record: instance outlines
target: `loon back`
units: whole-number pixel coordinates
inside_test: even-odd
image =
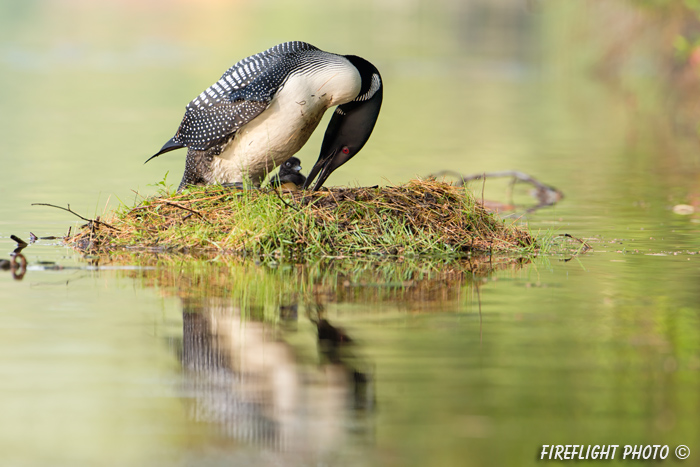
[[[321,174],[315,188],[319,188],[331,172],[354,155],[369,137],[381,105],[381,79],[375,67],[362,59],[325,52],[307,43],[297,41],[284,43],[244,59],[229,68],[218,80],[189,103],[177,132],[152,158],[175,149],[188,148],[186,166],[180,189],[190,184],[204,184],[240,182],[247,177],[257,185],[269,170],[288,159],[301,148],[315,128],[327,107],[340,105],[332,120],[333,134],[329,136],[330,124],[324,140],[340,137],[344,141],[339,147],[325,148],[311,172]],[[363,107],[371,111],[365,117],[349,119],[349,125],[337,120],[335,116],[345,117],[344,106],[351,112]],[[351,155],[351,147],[357,148]],[[366,117],[370,122],[361,121]]]

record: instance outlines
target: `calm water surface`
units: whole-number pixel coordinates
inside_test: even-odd
[[[178,183],[184,155],[173,153],[142,165],[175,131],[185,104],[236,60],[287,39],[305,39],[325,49],[366,56],[381,68],[386,84],[386,100],[374,136],[360,155],[332,176],[331,184],[392,184],[444,169],[467,173],[512,169],[524,171],[565,192],[563,202],[521,218],[534,232],[567,233],[586,240],[594,250],[575,256],[578,244],[556,237],[557,253],[536,258],[481,258],[449,263],[427,259],[383,263],[324,261],[303,265],[127,254],[87,259],[52,240],[41,240],[23,250],[29,267],[21,280],[0,269],[0,457],[2,465],[535,465],[543,444],[661,444],[673,450],[681,443],[690,447],[690,466],[700,453],[700,235],[700,216],[673,214],[674,204],[698,204],[699,155],[679,137],[670,142],[620,90],[570,71],[566,54],[582,44],[557,45],[554,25],[577,19],[564,10],[491,9],[488,2],[386,4],[301,2],[293,8],[272,1],[229,6],[213,2],[167,7],[157,2],[31,2],[0,4],[0,158],[0,258],[8,258],[15,245],[10,236],[57,236],[81,224],[69,214],[30,203],[68,204],[84,216],[102,215],[163,179]],[[300,155],[307,171],[316,158],[321,136],[316,134]],[[505,184],[488,181],[484,197],[506,201]],[[357,31],[338,26],[337,17],[363,25]],[[530,202],[526,188],[517,188],[516,202]]]

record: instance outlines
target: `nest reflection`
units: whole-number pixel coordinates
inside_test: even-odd
[[[328,260],[310,264],[264,264],[232,259],[182,261],[181,257],[140,256],[127,258],[114,256],[107,260],[137,262],[150,268],[122,271],[148,287],[157,287],[164,295],[180,297],[182,304],[182,338],[177,345],[185,374],[186,404],[192,419],[215,425],[227,438],[306,459],[320,459],[342,446],[368,444],[373,440],[376,381],[382,378],[375,373],[371,356],[365,355],[362,337],[342,328],[343,317],[350,317],[351,311],[338,315],[337,306],[348,305],[363,316],[400,312],[425,313],[463,309],[485,277],[497,270],[517,270],[530,260],[511,257],[475,257],[461,261],[433,261],[380,263]]]

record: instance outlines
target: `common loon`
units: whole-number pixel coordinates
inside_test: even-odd
[[[176,149],[187,147],[186,165],[179,191],[188,185],[224,184],[239,185],[246,181],[258,187],[270,170],[284,162],[301,149],[315,129],[327,109],[337,106],[326,130],[319,157],[304,184],[303,188],[319,189],[332,172],[359,152],[371,135],[379,113],[383,96],[383,83],[378,69],[365,59],[352,55],[341,55],[325,52],[307,43],[297,41],[283,43],[239,61],[225,72],[222,77],[188,104],[182,121],[175,135],[151,158]]]
[[[278,173],[269,179],[269,185],[272,187],[284,186],[288,184],[292,184],[297,188],[303,187],[306,180],[306,178],[301,172],[301,161],[295,157],[291,157],[281,165]]]

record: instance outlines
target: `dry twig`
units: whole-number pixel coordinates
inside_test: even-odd
[[[67,208],[51,204],[45,203],[32,203],[33,206],[46,206],[55,208],[63,210],[68,212],[89,223],[102,225],[112,230],[119,231],[119,229],[111,225],[101,221],[98,219],[90,219],[82,216],[71,209],[69,203]]]
[[[449,176],[457,178],[456,186],[461,186],[470,181],[479,180],[483,179],[484,183],[486,178],[512,177],[510,185],[511,189],[517,181],[532,184],[535,188],[534,197],[539,203],[535,206],[527,209],[527,212],[532,212],[543,207],[550,206],[563,199],[563,193],[556,188],[545,184],[533,177],[523,172],[512,170],[480,173],[480,174],[465,175],[449,170],[444,170],[428,176],[435,177]],[[482,186],[482,205],[483,203],[483,184]]]
[[[583,240],[573,236],[567,233],[566,233],[558,235],[560,237],[565,237],[570,238],[582,244],[582,250],[579,252],[583,253],[587,252],[587,251],[592,249],[592,247],[587,243]]]

